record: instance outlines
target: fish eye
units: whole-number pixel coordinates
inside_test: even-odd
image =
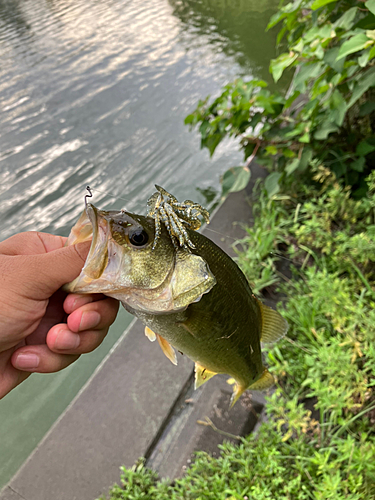
[[[137,228],[139,229],[136,229],[130,233],[129,234],[129,242],[134,246],[140,247],[145,245],[148,243],[149,237],[147,232],[143,229],[141,228]]]

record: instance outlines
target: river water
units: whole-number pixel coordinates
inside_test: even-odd
[[[66,235],[83,208],[84,187],[88,184],[93,187],[95,205],[104,208],[124,208],[145,214],[146,200],[154,191],[154,184],[160,184],[180,199],[192,199],[209,207],[219,199],[219,176],[228,168],[240,163],[242,158],[230,141],[221,145],[212,160],[199,146],[199,135],[190,132],[183,122],[185,116],[192,111],[200,98],[217,94],[223,85],[237,76],[269,80],[268,61],[275,56],[275,33],[264,33],[268,20],[277,7],[277,0],[61,0],[0,0],[0,240],[24,230],[37,230]],[[99,349],[62,372],[52,375],[34,375],[0,402],[0,487],[8,481],[91,375],[119,338],[132,319],[122,310],[108,337]]]

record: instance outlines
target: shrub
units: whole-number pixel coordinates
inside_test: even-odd
[[[330,169],[342,183],[353,187],[353,196],[359,198],[364,196],[367,190],[365,178],[375,166],[375,0],[364,2],[353,0],[295,0],[280,8],[270,21],[269,28],[279,24],[283,25],[277,39],[280,43],[286,36],[287,50],[271,62],[270,69],[276,82],[286,69],[296,68],[287,96],[268,91],[266,82],[260,80],[244,81],[240,79],[225,86],[223,92],[212,102],[207,98],[199,103],[195,111],[186,118],[185,123],[194,126],[199,124],[202,147],[207,147],[212,155],[218,145],[227,135],[237,137],[247,162],[246,166],[232,168],[223,177],[223,194],[243,188],[250,176],[249,165],[256,153],[258,162],[264,165],[272,172],[265,183],[269,196],[277,193],[281,182],[292,182],[298,174],[311,181],[311,169],[322,165]]]

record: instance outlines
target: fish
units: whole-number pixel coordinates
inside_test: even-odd
[[[65,286],[65,290],[71,293],[101,293],[119,300],[125,308],[145,325],[145,335],[152,341],[157,340],[164,353],[172,363],[177,364],[176,350],[186,355],[195,362],[195,388],[199,387],[217,374],[228,374],[235,382],[231,402],[232,407],[245,390],[266,390],[274,384],[274,378],[262,362],[261,344],[276,342],[286,334],[289,325],[278,312],[265,305],[254,296],[246,278],[236,263],[211,240],[199,232],[186,226],[185,230],[192,246],[178,246],[173,241],[166,225],[160,224],[157,229],[157,245],[154,244],[156,235],[155,220],[151,217],[125,211],[101,210],[88,202],[85,210],[72,229],[67,242],[68,245],[91,240],[91,246],[84,267],[77,278]]]

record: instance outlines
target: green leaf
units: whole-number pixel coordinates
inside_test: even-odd
[[[375,110],[375,101],[368,101],[361,105],[360,110],[359,116],[364,117],[362,116],[366,116],[371,113]]]
[[[304,147],[304,149],[301,156],[299,168],[300,171],[304,171],[309,164],[312,158],[313,154],[313,153],[312,149],[308,147]]]
[[[184,122],[187,126],[187,124],[192,124],[195,120],[196,117],[195,114],[191,114],[187,116],[186,117],[184,121]]]
[[[375,87],[375,67],[371,67],[370,69],[365,72],[366,73],[361,74],[360,79],[355,87],[351,98],[347,106],[348,110],[370,87]]]
[[[285,158],[291,158],[295,157],[295,153],[290,149],[288,148],[284,148],[282,152],[282,153]]]
[[[340,127],[342,126],[345,117],[346,111],[346,102],[344,98],[339,90],[335,89],[330,99],[330,109],[331,107],[330,119]]]
[[[324,57],[324,62],[326,62],[335,72],[339,73],[339,74],[343,72],[345,62],[344,58],[337,62],[337,57],[340,49],[341,48],[337,46],[330,49],[326,50]]]
[[[340,60],[340,59],[345,57],[350,54],[358,51],[363,49],[366,45],[370,39],[363,33],[359,33],[348,40],[341,45],[338,56],[336,60]]]
[[[330,122],[323,122],[322,126],[315,132],[314,137],[315,139],[320,140],[325,140],[331,132],[333,132],[337,131],[337,125]]]
[[[354,170],[359,172],[363,172],[365,165],[365,159],[363,155],[356,160],[350,164],[350,168]]]
[[[345,30],[348,30],[353,26],[355,17],[357,12],[357,7],[353,7],[345,12],[333,25],[333,29],[340,28],[341,28]]]
[[[310,135],[307,131],[306,133],[302,135],[299,139],[299,142],[304,143],[309,143],[310,141]]]
[[[289,97],[286,101],[284,105],[284,110],[290,107],[293,102],[299,97],[300,93],[299,91],[294,91]]]
[[[357,155],[362,157],[367,155],[375,150],[375,146],[370,144],[365,140],[362,140],[358,145],[356,149],[356,153]]]
[[[236,192],[241,190],[245,188],[248,183],[250,179],[251,175],[250,169],[247,167],[239,166],[237,167],[233,167],[225,172],[222,178],[222,196],[225,196],[231,192]]]
[[[266,151],[271,155],[275,155],[279,152],[278,151],[277,147],[273,145],[270,145],[266,147]]]
[[[315,2],[311,5],[312,10],[316,10],[330,3],[336,2],[338,0],[315,0]]]
[[[271,60],[270,71],[272,73],[275,83],[279,80],[282,75],[283,71],[292,64],[298,58],[298,53],[290,52],[292,53],[286,53],[282,54],[276,59]]]
[[[273,14],[267,26],[267,31],[272,28],[277,24],[283,19],[288,16],[287,15],[287,14],[281,11],[277,11],[274,15]]]
[[[375,0],[368,0],[365,4],[366,8],[373,14],[375,15]]]
[[[300,162],[300,158],[296,158],[289,163],[288,163],[285,169],[285,170],[287,174],[288,175],[292,174],[299,166]]]
[[[294,87],[294,89],[304,93],[306,90],[308,80],[314,78],[318,76],[323,66],[321,62],[317,62],[311,64],[307,63],[299,65],[299,70],[295,73],[292,84]]]
[[[361,67],[365,67],[367,64],[369,60],[370,52],[369,48],[368,50],[364,51],[362,55],[358,58],[358,63]]]
[[[266,177],[264,185],[269,197],[271,197],[279,192],[280,189],[279,180],[281,176],[281,173],[277,172],[273,172]]]

